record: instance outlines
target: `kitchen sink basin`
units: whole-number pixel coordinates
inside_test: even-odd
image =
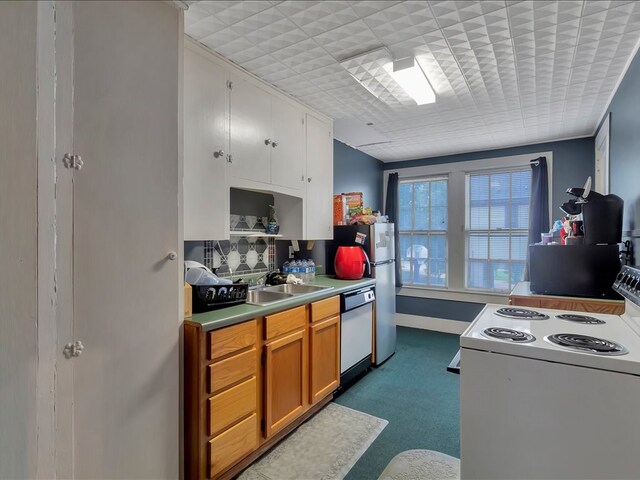
[[[272,292],[277,292],[284,293],[292,295],[300,295],[307,294],[330,289],[334,287],[328,287],[309,285],[305,285],[283,284],[281,285],[277,285],[264,288],[263,291]]]
[[[264,306],[268,305],[289,299],[293,297],[293,295],[286,293],[275,291],[269,291],[265,289],[260,290],[251,290],[248,292],[247,301],[246,303],[256,305]]]

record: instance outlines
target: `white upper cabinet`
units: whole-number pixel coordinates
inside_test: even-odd
[[[288,102],[256,85],[253,79],[232,73],[230,95],[230,128],[231,186],[243,188],[254,186],[240,181],[243,180],[275,186],[274,191],[281,187],[283,191],[294,190],[304,191],[304,131],[304,111],[292,102]]]
[[[204,56],[200,48],[185,42],[184,63],[184,229],[184,240],[224,239],[229,237],[229,188],[227,178],[228,166],[228,125],[229,107],[227,82],[228,76],[225,67]]]
[[[271,173],[270,161],[271,163],[271,95],[247,79],[232,73],[231,77],[230,102],[230,135],[231,173],[232,177],[263,183],[270,183]]]
[[[333,130],[331,121],[322,120],[311,114],[307,114],[306,145],[307,186],[305,216],[306,224],[305,239],[333,239]]]
[[[272,96],[271,111],[272,127],[271,150],[271,184],[297,189],[304,189],[305,134],[304,117],[304,112],[293,104]]]

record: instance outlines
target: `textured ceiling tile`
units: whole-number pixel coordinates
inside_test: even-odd
[[[372,14],[390,7],[400,2],[399,0],[395,1],[381,0],[351,0],[348,2],[361,18],[367,17]]]
[[[298,11],[288,14],[292,21],[310,36],[318,35],[350,23],[358,19],[358,15],[352,7],[347,2],[341,1],[330,1],[308,2],[310,4],[306,8],[300,9],[302,2],[296,1],[291,1],[282,3],[278,8],[285,13],[288,7],[294,5]]]
[[[404,1],[377,12],[365,18],[365,22],[381,42],[386,45],[396,44],[405,40],[409,40],[419,35],[437,31],[439,27],[430,10],[428,4],[426,1]]]
[[[362,19],[349,24],[316,36],[314,38],[325,50],[337,60],[341,60],[373,49],[381,46],[380,42]]]

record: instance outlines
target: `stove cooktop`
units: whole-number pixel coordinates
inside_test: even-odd
[[[616,315],[556,310],[540,308],[531,309],[506,307],[502,305],[487,304],[474,321],[460,337],[461,348],[470,348],[478,350],[587,367],[640,375],[640,332],[636,333],[625,318]],[[504,313],[521,315],[517,317],[507,317]],[[495,329],[498,335],[491,335],[489,329]],[[554,342],[556,338],[563,342]]]

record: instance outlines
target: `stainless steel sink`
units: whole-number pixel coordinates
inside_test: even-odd
[[[255,305],[264,306],[283,301],[289,299],[294,296],[291,294],[275,291],[269,291],[265,289],[261,290],[251,290],[248,292],[247,301],[246,303]]]
[[[334,287],[327,287],[311,285],[303,285],[285,284],[280,285],[265,287],[262,291],[273,292],[279,292],[288,294],[293,295],[300,295],[307,294],[330,289]]]

